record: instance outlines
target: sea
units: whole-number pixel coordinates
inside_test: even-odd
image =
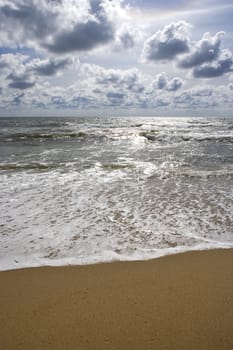
[[[0,118],[0,270],[37,266],[79,265],[113,261],[144,260],[185,251],[194,250],[233,247],[233,118],[105,117],[78,118],[63,117],[20,118]]]

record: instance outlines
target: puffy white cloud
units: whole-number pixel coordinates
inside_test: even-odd
[[[204,85],[202,86],[197,86],[184,90],[182,90],[175,95],[173,99],[173,103],[174,109],[198,110],[203,109],[207,109],[211,108],[213,112],[215,108],[220,109],[218,108],[227,109],[232,108],[233,104],[233,98],[232,93],[227,86],[223,85],[219,86],[212,86]]]
[[[153,83],[153,87],[156,89],[162,90],[166,90],[172,92],[172,91],[174,92],[178,90],[183,86],[184,80],[178,77],[176,77],[169,81],[167,76],[165,72],[162,72],[156,76]]]
[[[167,86],[167,90],[170,91],[177,91],[183,86],[184,82],[184,80],[178,77],[176,77],[174,78],[168,82]]]
[[[179,62],[179,67],[184,68],[191,68],[202,64],[206,62],[210,62],[218,58],[220,51],[221,40],[224,34],[224,32],[218,32],[215,36],[211,37],[210,33],[205,33],[200,41],[198,41],[192,45],[190,43],[190,52],[189,54],[184,56]]]
[[[127,31],[120,33],[119,38],[119,39],[121,43],[123,48],[128,49],[134,47],[135,43],[134,36],[128,31],[128,33]]]
[[[212,36],[208,32],[204,34],[201,40],[197,41],[191,41],[187,31],[191,28],[191,24],[181,21],[176,23],[172,23],[164,28],[162,31],[159,31],[154,35],[145,41],[143,52],[143,56],[147,61],[156,62],[161,60],[166,61],[173,60],[178,68],[191,70],[193,77],[198,78],[212,78],[221,76],[228,73],[232,72],[233,60],[231,52],[226,49],[221,49],[222,39],[225,33],[223,31],[219,32]],[[174,83],[170,88],[171,90],[183,84],[176,80],[176,84]],[[161,89],[165,85],[164,77],[160,76]]]
[[[205,64],[194,68],[193,73],[194,77],[199,78],[213,78],[221,76],[227,73],[233,72],[233,58],[231,52],[228,50],[222,50],[217,60],[210,64]]]
[[[54,75],[67,67],[71,64],[71,60],[67,58],[59,59],[61,58],[53,58],[41,60],[42,59],[36,58],[38,59],[33,59],[28,66],[29,70],[30,70],[36,74],[42,76],[50,76]]]
[[[33,108],[58,109],[75,109],[79,110],[84,109],[109,108],[121,107],[125,109],[130,108],[164,108],[172,104],[173,95],[172,92],[175,94],[178,89],[175,82],[178,78],[168,79],[165,73],[164,74],[166,85],[163,89],[159,89],[155,84],[157,77],[154,79],[150,76],[142,73],[137,69],[119,70],[121,69],[106,69],[98,65],[86,64],[81,64],[74,78],[75,82],[65,88],[52,85],[52,81],[49,83],[44,80],[46,76],[37,75],[33,70],[35,66],[39,66],[45,64],[45,60],[41,62],[36,60],[32,60],[23,64],[28,68],[19,76],[15,75],[11,75],[7,77],[10,84],[3,89],[0,99],[5,107],[20,105],[26,107],[32,106]],[[33,84],[29,89],[29,83]],[[18,94],[14,92],[18,90]]]
[[[180,21],[176,23],[172,23],[167,26],[165,26],[163,30],[158,31],[152,36],[145,41],[143,52],[143,57],[148,61],[171,60],[175,58],[179,55],[189,51],[189,39],[188,32],[191,26],[190,24],[184,21]]]
[[[111,86],[115,88],[124,88],[124,89],[138,93],[142,92],[145,88],[145,81],[146,77],[136,69],[123,70],[115,69],[108,69],[108,70],[100,67],[95,71],[96,83],[99,85]]]
[[[33,87],[40,78],[41,77],[47,77],[52,76],[60,72],[64,69],[68,67],[72,63],[71,59],[67,58],[60,58],[38,59],[40,58],[30,59],[28,56],[19,54],[2,54],[0,57],[0,73],[3,86],[7,86],[14,89],[25,90]]]
[[[114,47],[113,47],[115,51],[122,51],[126,50],[131,49],[135,46],[136,42],[135,37],[136,39],[136,33],[132,28],[128,28],[124,26],[122,26],[119,31],[117,31],[115,40]]]
[[[157,89],[161,89],[160,90],[164,89],[167,85],[168,81],[167,76],[165,72],[161,72],[163,73],[158,74],[155,79],[154,82],[153,86]]]
[[[57,73],[56,69],[50,68],[50,66],[60,66],[60,70],[69,63],[60,58],[53,58],[41,60],[37,59],[29,60],[27,56],[18,55],[17,58],[10,54],[0,56],[0,64],[4,62],[5,75],[2,76],[0,90],[0,101],[2,108],[12,108],[12,106],[19,107],[28,108],[71,110],[121,108],[126,110],[130,108],[157,109],[169,109],[174,111],[184,109],[191,110],[196,110],[199,108],[217,108],[220,106],[228,107],[233,105],[232,89],[231,85],[219,88],[215,88],[210,86],[206,86],[184,89],[184,82],[180,77],[169,78],[165,72],[161,73],[154,77],[150,75],[142,74],[137,68],[124,70],[116,69],[107,69],[97,65],[89,64],[80,64],[73,79],[73,83],[66,85],[66,87],[54,85],[49,72]],[[14,62],[15,71],[9,71],[6,65],[10,62]],[[46,67],[44,75],[44,68],[41,73],[41,67]]]

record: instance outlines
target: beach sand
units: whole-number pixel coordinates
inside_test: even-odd
[[[106,349],[139,350],[157,349],[214,350],[233,349],[233,250],[215,250],[184,253],[144,262],[123,262],[85,266],[49,268],[37,268],[0,272],[0,350],[62,349],[66,350],[95,349],[101,350]]]

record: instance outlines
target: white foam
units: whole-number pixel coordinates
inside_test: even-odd
[[[232,241],[229,223],[231,223],[229,201],[232,197],[223,197],[222,203],[218,198],[219,193],[217,187],[208,200],[213,204],[223,211],[216,219],[220,222],[215,225],[215,219],[211,219],[211,213],[207,209],[205,201],[205,194],[198,198],[195,193],[195,187],[185,196],[182,192],[182,198],[178,197],[181,189],[178,182],[174,188],[174,183],[168,180],[150,185],[150,176],[157,170],[148,163],[138,162],[136,174],[134,169],[109,171],[105,170],[98,161],[95,166],[80,173],[74,172],[62,174],[57,171],[52,171],[48,173],[26,173],[6,175],[1,185],[1,211],[2,215],[1,230],[0,269],[4,270],[23,267],[46,265],[81,264],[118,260],[140,260],[188,250],[224,247],[232,247]],[[196,208],[188,207],[190,200]],[[223,225],[228,216],[228,227]],[[206,212],[201,214],[202,208],[206,208]],[[137,179],[140,174],[141,180]]]

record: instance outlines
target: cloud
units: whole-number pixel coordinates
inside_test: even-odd
[[[34,86],[35,84],[35,82],[29,82],[21,80],[17,80],[12,82],[7,85],[11,88],[19,89],[22,90],[30,88]]]
[[[52,1],[47,2],[43,0],[33,0],[29,1],[23,0],[18,0],[13,2],[6,0],[1,0],[0,5],[0,21],[3,25],[1,29],[1,41],[8,44],[10,46],[14,46],[21,45],[23,42],[27,44],[32,40],[36,39],[40,41],[56,29],[56,24],[57,13],[53,9]]]
[[[184,80],[178,77],[173,78],[171,81],[168,82],[167,87],[167,91],[177,91],[183,86]]]
[[[135,41],[133,35],[130,34],[132,33],[126,32],[123,33],[122,32],[119,38],[121,43],[122,43],[122,47],[126,49],[130,49],[130,48],[134,47],[135,43]]]
[[[28,59],[28,56],[23,55],[16,53],[18,54],[4,54],[0,55],[0,75],[3,75],[8,72],[11,72],[17,69],[18,71],[22,70],[22,68],[24,64]]]
[[[35,86],[36,82],[41,81],[43,77],[50,77],[60,72],[71,65],[72,61],[68,58],[59,58],[39,59],[41,58],[30,59],[28,56],[19,54],[2,54],[0,57],[0,73],[3,86],[4,84],[9,86],[7,87],[16,89],[23,90],[29,89]]]
[[[231,52],[228,50],[222,50],[220,55],[217,60],[211,64],[205,64],[194,68],[193,73],[194,77],[199,78],[213,78],[221,76],[227,73],[233,72],[233,58]]]
[[[71,60],[67,58],[64,59],[54,58],[47,59],[41,60],[38,58],[33,60],[32,60],[29,65],[28,64],[30,70],[34,72],[36,74],[42,76],[50,76],[54,75],[58,72],[69,66],[71,62]]]
[[[191,41],[188,35],[188,31],[191,26],[189,23],[181,21],[176,23],[172,23],[160,30],[145,42],[143,52],[143,56],[147,61],[155,62],[160,60],[165,61],[173,60],[179,69],[190,69],[193,77],[198,78],[212,78],[221,76],[228,73],[232,72],[233,59],[230,51],[226,49],[221,49],[222,39],[225,33],[223,31],[219,32],[212,36],[208,32],[204,34],[201,40],[197,41]],[[158,89],[162,89],[167,86],[165,76],[161,75],[157,83]],[[182,81],[176,80],[167,88],[171,91],[175,91],[182,85]]]
[[[180,21],[176,23],[172,23],[167,26],[165,26],[163,30],[157,32],[152,36],[145,41],[143,52],[143,56],[147,61],[172,60],[179,55],[189,51],[189,42],[188,31],[190,27],[190,24],[184,21]]]
[[[137,93],[143,92],[145,88],[146,83],[145,82],[145,78],[142,73],[138,70],[134,68],[126,70],[114,69],[105,69],[101,67],[93,65],[86,65],[88,74],[91,74],[95,76],[95,82],[99,85],[103,85],[106,87],[113,87],[117,89],[125,89]]]
[[[166,87],[168,83],[168,81],[167,76],[165,72],[161,72],[163,73],[158,74],[155,79],[153,84],[155,88],[161,90],[165,88],[166,88]]]
[[[70,31],[63,32],[56,36],[51,44],[45,44],[44,47],[50,51],[54,53],[62,54],[70,52],[79,51],[87,51],[93,49],[99,45],[109,43],[114,37],[114,30],[112,26],[107,22],[99,24],[94,21],[91,21],[85,24],[78,24]]]
[[[18,56],[18,58],[7,55],[4,62],[15,61],[15,70],[11,72],[7,69],[1,83],[5,81],[5,85],[1,85],[2,90],[0,96],[1,106],[6,109],[12,106],[31,109],[62,110],[73,110],[104,109],[120,107],[126,110],[130,108],[174,110],[188,109],[197,110],[200,108],[218,108],[221,106],[228,108],[233,105],[231,85],[223,86],[219,88],[204,85],[200,87],[184,89],[184,80],[179,77],[169,78],[165,72],[160,73],[153,78],[151,75],[144,74],[135,68],[123,70],[119,69],[107,69],[98,65],[88,64],[80,64],[74,77],[74,82],[65,87],[54,85],[51,75],[39,75],[34,68],[43,66],[50,67],[51,62],[58,64],[62,62],[65,65],[61,58],[39,59],[28,60],[26,57]]]
[[[125,98],[125,94],[124,93],[116,92],[111,92],[111,91],[106,94],[106,95],[109,101],[112,106],[118,105],[123,103]]]
[[[227,86],[217,86],[199,85],[201,86],[196,86],[179,92],[175,95],[173,101],[174,109],[194,109],[192,110],[215,108],[222,108],[226,109],[228,108],[232,108],[233,102],[232,93]]]
[[[21,74],[27,72],[35,73],[33,74],[48,76],[53,75],[62,70],[70,66],[74,60],[69,59],[71,58],[66,58],[52,57],[44,59],[38,58],[31,59],[29,56],[16,53],[17,54],[0,54],[0,74],[10,71],[11,72],[15,71],[17,74]]]
[[[75,51],[85,51],[90,50],[98,46],[98,45],[105,44],[113,40],[115,31],[113,24],[109,19],[101,1],[95,0],[97,1],[91,1],[91,7],[92,13],[95,17],[91,19],[84,23],[77,23],[74,27],[69,30],[66,30],[54,36],[51,44],[45,44],[44,46],[50,51],[56,53],[65,53]]]
[[[15,95],[12,100],[11,103],[13,106],[20,106],[22,102],[23,96],[24,98],[24,93],[20,93],[20,94]]]
[[[161,72],[163,73],[158,74],[154,80],[153,85],[154,88],[160,90],[165,90],[170,92],[174,92],[178,90],[183,86],[184,80],[178,77],[176,77],[169,81],[167,76],[165,72]]]
[[[79,80],[82,81],[83,92],[86,93],[91,90],[93,95],[93,99],[98,102],[101,106],[108,107],[106,106],[113,107],[119,105],[124,107],[145,105],[152,93],[152,79],[135,68],[125,70],[117,69],[106,69],[97,65],[83,64],[81,70]]]
[[[23,90],[33,87],[35,84],[35,80],[34,82],[33,78],[26,74],[18,74],[12,73],[7,76],[7,79],[11,81],[8,85],[8,87],[16,89]]]
[[[53,80],[48,81],[44,80],[51,77],[50,73],[56,74],[57,72],[54,68],[59,66],[58,73],[68,63],[65,59],[57,58],[29,60],[20,56],[15,62],[15,68],[12,72],[6,71],[3,81],[7,82],[3,88],[1,100],[3,105],[8,106],[13,105],[13,101],[23,90],[23,94],[18,100],[18,105],[27,106],[33,106],[33,108],[76,109],[114,108],[117,106],[124,108],[134,107],[135,108],[163,108],[171,104],[173,93],[182,88],[183,81],[179,78],[168,79],[165,73],[158,75],[153,79],[150,75],[144,74],[135,68],[123,70],[119,69],[109,69],[93,64],[80,64],[77,69],[73,84],[65,87],[53,85]],[[165,83],[163,87],[161,86],[162,76]],[[8,60],[13,60],[13,55],[8,56]]]
[[[0,23],[2,24],[0,38],[2,45],[13,47],[21,46],[33,47],[40,50],[44,49],[53,53],[61,54],[78,51],[87,51],[108,43],[114,41],[117,21],[124,16],[124,12],[121,0],[116,0],[113,2],[110,0],[61,0],[57,1],[53,0],[18,0],[14,2],[7,0],[0,0]],[[126,45],[130,45],[129,38],[123,38]]]
[[[70,96],[75,96],[78,91],[81,96],[86,96],[88,99],[88,104],[94,108],[97,105],[103,108],[119,106],[124,108],[133,107],[145,108],[149,107],[154,108],[164,107],[170,105],[172,100],[172,94],[182,88],[183,84],[183,79],[176,77],[169,80],[165,72],[158,75],[154,79],[149,75],[141,73],[138,69],[134,68],[125,70],[115,69],[106,69],[100,66],[91,64],[81,64],[77,78],[77,82],[71,87],[67,93]],[[66,99],[67,104],[72,104],[72,101]],[[165,83],[161,85],[162,77]]]
[[[221,40],[224,35],[224,32],[218,32],[215,36],[211,37],[210,33],[206,33],[204,34],[202,39],[199,41],[193,44],[193,45],[190,49],[190,54],[186,55],[179,61],[178,66],[181,68],[192,68],[196,66],[200,65],[206,62],[211,62],[216,59],[217,59],[220,52],[220,50]]]
[[[9,88],[12,88],[22,90],[30,88],[35,85],[35,80],[33,76],[28,72],[26,68],[29,60],[28,56],[23,55],[19,54],[4,54],[0,56],[1,79],[3,84],[7,84]]]
[[[129,50],[135,47],[136,45],[141,44],[143,37],[143,32],[140,27],[135,26],[135,24],[133,27],[132,23],[127,22],[127,19],[126,19],[116,32],[115,39],[114,47],[113,47],[115,51],[122,51]]]

